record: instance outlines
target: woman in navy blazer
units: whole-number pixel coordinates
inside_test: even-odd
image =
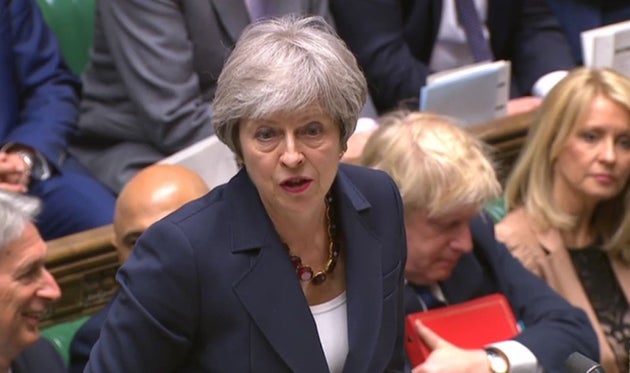
[[[244,167],[231,181],[155,224],[140,238],[129,259],[117,276],[121,289],[110,310],[99,339],[92,352],[85,372],[253,372],[369,372],[400,371],[404,368],[403,343],[403,272],[406,248],[401,199],[393,180],[383,172],[338,163],[366,97],[366,82],[352,54],[322,18],[285,17],[250,25],[243,33],[219,77],[214,106],[216,135],[233,150]]]

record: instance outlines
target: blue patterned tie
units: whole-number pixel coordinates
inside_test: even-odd
[[[428,309],[438,308],[446,305],[446,304],[433,295],[431,291],[428,287],[420,286],[413,286],[413,288],[416,293],[421,299],[424,305]]]
[[[465,31],[469,46],[472,53],[473,57],[476,62],[483,61],[490,61],[494,59],[488,43],[483,34],[483,28],[473,0],[455,0],[455,4],[457,11],[459,22]]]

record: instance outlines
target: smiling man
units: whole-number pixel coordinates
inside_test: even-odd
[[[413,372],[542,372],[563,372],[565,359],[576,350],[597,360],[596,337],[583,312],[571,306],[522,266],[495,238],[492,220],[481,213],[484,204],[497,196],[501,190],[491,163],[484,153],[483,146],[452,119],[432,114],[399,112],[383,118],[381,127],[367,141],[361,159],[361,164],[385,171],[392,176],[400,190],[404,206],[407,246],[405,310],[407,314],[424,311],[441,304],[456,304],[494,293],[502,293],[508,300],[516,317],[526,328],[511,340],[497,342],[478,349],[462,349],[452,345],[421,324],[417,328],[420,336],[432,351],[425,362],[413,368]]]
[[[36,373],[41,372],[52,373],[65,371],[61,358],[50,344],[40,338],[38,324],[50,304],[61,296],[60,290],[52,275],[44,267],[47,247],[32,221],[41,208],[39,200],[23,195],[0,191],[0,368],[0,372],[21,373]]]

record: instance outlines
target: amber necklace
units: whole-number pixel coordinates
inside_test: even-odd
[[[340,251],[339,246],[335,241],[336,225],[334,221],[334,216],[332,216],[331,211],[332,197],[328,195],[325,200],[326,204],[326,210],[327,230],[329,243],[328,248],[328,259],[325,267],[321,270],[315,273],[313,271],[311,267],[303,264],[300,257],[291,253],[290,249],[285,243],[285,247],[289,253],[291,262],[295,269],[296,274],[299,280],[307,282],[309,281],[314,285],[318,285],[322,283],[327,279],[327,275],[334,271]]]

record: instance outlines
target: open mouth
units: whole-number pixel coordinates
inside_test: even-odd
[[[302,186],[308,183],[310,180],[302,178],[296,178],[285,181],[281,185],[283,186],[293,188]]]

